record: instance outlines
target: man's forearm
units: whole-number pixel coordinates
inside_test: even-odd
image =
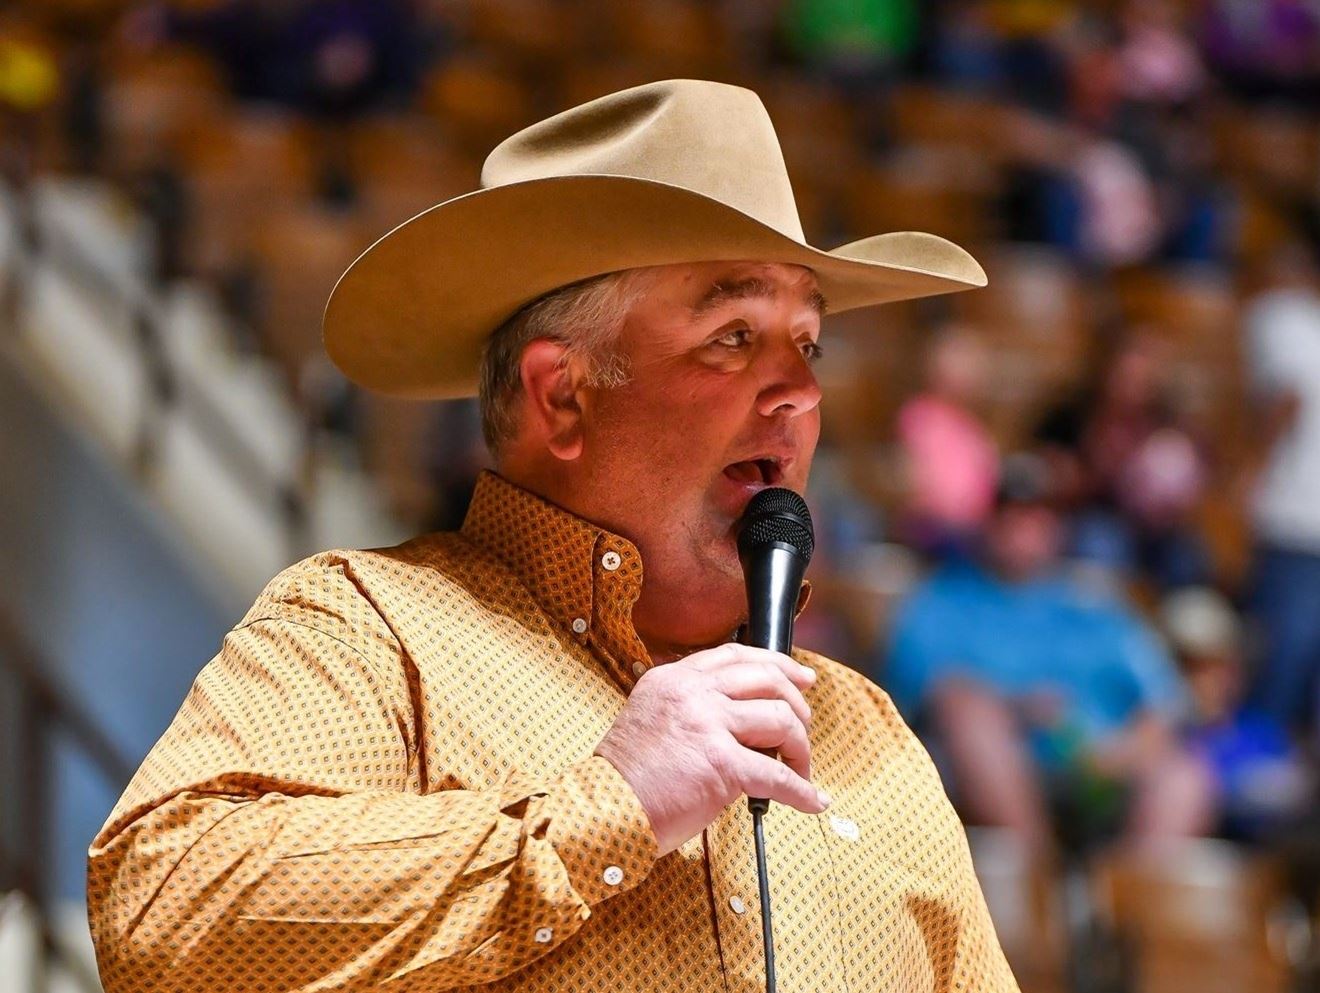
[[[591,904],[637,884],[649,872],[654,843],[626,785],[601,759],[587,759],[544,788],[513,778],[497,789],[418,795],[378,792],[333,797],[268,795],[251,801],[183,793],[98,844],[92,851],[88,906],[108,992],[176,989],[307,990],[333,979],[337,988],[368,989],[390,981],[400,987],[436,989],[486,982],[517,970],[572,936],[589,916]],[[160,883],[141,896],[141,876],[158,876]],[[580,839],[576,828],[595,822],[598,836]]]

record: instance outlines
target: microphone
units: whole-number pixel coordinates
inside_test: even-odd
[[[791,490],[775,487],[759,491],[749,502],[738,524],[737,545],[745,579],[748,607],[747,644],[785,654],[791,651],[794,619],[804,573],[814,550],[814,530],[808,507],[802,497]],[[759,805],[761,813],[768,809],[768,799],[748,798],[754,812]]]
[[[786,654],[791,650],[795,612],[804,572],[814,550],[814,531],[808,507],[801,496],[786,488],[767,488],[757,493],[747,505],[737,527],[737,547],[745,578],[748,606],[747,644]],[[763,821],[769,807],[768,798],[747,798],[751,815],[761,911],[767,993],[775,993],[777,985],[770,894]]]

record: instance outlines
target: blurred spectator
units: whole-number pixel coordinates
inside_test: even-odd
[[[1320,10],[1308,0],[1212,0],[1206,6],[1202,29],[1204,49],[1212,66],[1229,87],[1241,98],[1264,100],[1287,100],[1313,109],[1320,94]]]
[[[52,55],[34,34],[23,31],[22,25],[5,24],[6,36],[0,37],[0,104],[19,112],[29,113],[41,110],[54,100],[59,86],[59,72]],[[10,34],[17,26],[19,30]]]
[[[853,106],[865,142],[878,149],[890,140],[887,107],[888,90],[898,77],[918,43],[921,11],[915,0],[789,0],[780,14],[784,37],[791,54],[809,69],[833,83]]]
[[[786,39],[796,55],[809,65],[837,78],[862,82],[888,79],[895,73],[916,43],[919,24],[918,6],[913,0],[790,0],[782,14]]]
[[[60,83],[58,64],[41,31],[20,15],[10,14],[0,20],[0,179],[11,216],[12,234],[28,251],[34,250],[38,239],[38,228],[27,190],[32,180],[39,137],[39,114],[57,98]],[[0,319],[12,327],[17,326],[24,285],[22,268],[6,264],[0,267]]]
[[[206,49],[224,68],[234,95],[243,100],[276,102],[318,115],[341,117],[405,101],[416,84],[423,56],[410,6],[399,0],[224,0],[204,10],[185,10],[163,4],[147,4],[132,12],[123,31],[130,42],[147,47],[169,38],[192,43]]]
[[[1189,587],[1169,595],[1160,606],[1160,624],[1178,659],[1193,702],[1186,739],[1212,771],[1221,814],[1220,834],[1244,840],[1264,840],[1292,821],[1304,809],[1312,789],[1300,755],[1282,725],[1268,715],[1240,706],[1244,681],[1242,625],[1226,598],[1210,588]]]
[[[1061,520],[1047,496],[1044,466],[1018,458],[1005,464],[996,511],[987,529],[980,562],[954,562],[937,571],[902,607],[894,627],[884,683],[910,720],[934,736],[933,748],[947,759],[951,788],[971,821],[1009,827],[1036,849],[1084,847],[1121,830],[1130,842],[1205,832],[1213,825],[1211,780],[1204,766],[1178,744],[1173,729],[1185,703],[1184,688],[1154,633],[1115,597],[1089,588],[1060,571]]]
[[[1290,242],[1270,261],[1269,286],[1249,303],[1245,317],[1250,371],[1261,417],[1260,448],[1266,455],[1254,498],[1254,522],[1259,546],[1254,576],[1253,611],[1262,633],[1262,654],[1251,697],[1259,709],[1298,733],[1315,734],[1320,716],[1320,287],[1314,250],[1300,242]]]
[[[1048,412],[1036,430],[1036,440],[1054,469],[1060,490],[1076,508],[1069,553],[1124,574],[1145,573],[1161,588],[1206,582],[1210,569],[1209,552],[1192,519],[1208,483],[1208,459],[1201,444],[1182,423],[1168,391],[1166,355],[1157,338],[1139,331],[1123,336],[1110,354],[1096,365],[1093,385]]]
[[[1068,72],[1067,34],[1077,25],[1078,5],[1068,0],[987,0],[989,21],[1000,40],[999,54],[1000,74],[1005,96],[1015,103],[1046,115],[1061,116],[1066,110],[1068,94],[1067,78]]]
[[[1205,71],[1178,6],[1165,0],[1136,0],[1123,7],[1120,18],[1077,13],[1070,4],[1008,3],[990,8],[1002,39],[993,79],[1010,100],[1033,113],[1013,121],[1007,132],[1013,152],[1004,212],[1013,238],[1049,243],[1066,251],[1086,267],[1103,270],[1164,258],[1192,261],[1222,261],[1224,226],[1221,191],[1212,178],[1212,147],[1204,115]],[[937,34],[936,63],[961,78],[976,78],[977,47],[967,40],[975,20],[962,14]]]
[[[1200,94],[1204,81],[1204,71],[1199,53],[1181,21],[1179,6],[1169,0],[1130,0],[1123,13],[1123,38],[1118,55],[1117,83],[1124,96],[1135,102],[1151,105],[1176,105],[1186,103]]]
[[[1154,186],[1155,212],[1163,257],[1185,261],[1220,261],[1223,254],[1221,204],[1223,197],[1213,175],[1214,149],[1206,110],[1207,74],[1180,7],[1169,0],[1131,0],[1123,13],[1121,38],[1114,52],[1115,102],[1108,130],[1133,149]]]
[[[1069,245],[1083,262],[1104,269],[1134,264],[1148,260],[1159,246],[1162,235],[1156,207],[1156,191],[1140,160],[1133,151],[1118,141],[1097,137],[1084,141],[1073,161],[1072,175],[1077,197],[1076,229]]]
[[[992,505],[998,471],[998,456],[995,444],[977,409],[984,399],[990,357],[974,328],[956,324],[944,327],[932,338],[926,353],[925,389],[905,403],[897,415],[897,433],[907,490],[900,528],[907,542],[924,551],[937,554],[966,547],[986,520]]]

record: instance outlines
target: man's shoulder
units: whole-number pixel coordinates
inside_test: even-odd
[[[793,654],[796,659],[817,671],[817,679],[810,696],[815,722],[824,721],[855,733],[862,726],[879,727],[904,737],[911,734],[887,691],[852,667],[810,650],[795,648]]]
[[[817,685],[836,685],[844,692],[876,693],[884,695],[884,691],[861,673],[844,663],[809,649],[794,647],[792,654],[794,658],[815,670],[818,676]]]
[[[321,551],[289,565],[268,582],[238,626],[269,617],[283,617],[290,620],[356,619],[368,625],[371,615],[382,621],[399,601],[424,599],[429,594],[466,590],[480,579],[504,575],[499,563],[466,540],[460,532],[432,532],[414,537],[393,546],[361,549],[335,548]]]

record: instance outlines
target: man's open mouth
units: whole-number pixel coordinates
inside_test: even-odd
[[[778,485],[783,476],[783,471],[779,458],[767,457],[735,462],[724,469],[725,475],[736,482],[743,484],[770,486]]]

